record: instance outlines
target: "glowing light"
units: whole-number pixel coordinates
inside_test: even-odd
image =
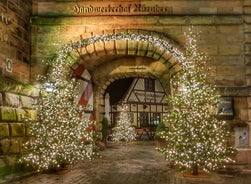
[[[161,132],[160,137],[166,140],[166,145],[162,147],[158,147],[157,150],[165,155],[168,160],[172,161],[181,168],[184,168],[192,170],[196,166],[207,172],[218,168],[222,166],[227,162],[232,160],[229,158],[229,154],[233,153],[234,149],[227,146],[226,141],[228,134],[224,126],[224,122],[218,121],[215,114],[212,113],[212,108],[216,108],[216,103],[219,96],[213,86],[208,83],[209,72],[206,64],[209,58],[203,53],[199,52],[194,34],[191,31],[186,34],[186,50],[182,60],[180,60],[182,65],[182,71],[172,79],[174,90],[173,95],[168,98],[167,100],[173,107],[166,116],[163,117],[163,121],[169,127],[169,131],[165,132]]]
[[[117,125],[114,127],[112,137],[113,141],[123,141],[128,142],[132,141],[136,139],[136,133],[133,127],[131,127],[131,122],[129,116],[127,112],[127,108],[129,108],[124,104],[123,103],[121,114],[120,112],[119,121],[118,120]]]
[[[68,72],[69,66],[65,60],[65,56],[63,52],[58,52],[57,56],[54,60],[46,62],[51,66],[51,72],[44,76],[39,76],[38,80],[41,82],[41,95],[38,99],[35,108],[37,112],[37,116],[35,120],[29,118],[25,119],[30,129],[31,138],[28,142],[24,144],[24,148],[25,152],[20,161],[26,163],[35,167],[39,172],[48,169],[60,167],[65,164],[75,164],[86,159],[90,159],[97,155],[96,151],[97,149],[95,143],[95,128],[90,132],[86,130],[90,127],[96,127],[95,122],[83,119],[80,115],[85,113],[85,108],[77,105],[74,101],[75,94],[77,90],[76,88],[77,84],[76,80],[68,78]],[[48,91],[48,85],[52,90]]]

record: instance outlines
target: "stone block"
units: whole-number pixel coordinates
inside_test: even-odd
[[[247,109],[248,115],[248,121],[251,121],[251,109]]]
[[[219,54],[222,55],[232,56],[233,55],[240,55],[242,53],[241,50],[241,46],[239,45],[220,45],[218,46],[219,48]]]
[[[229,86],[233,86],[234,84],[234,77],[230,76],[217,75],[219,76],[215,76],[215,85]]]
[[[171,17],[167,16],[160,16],[159,19],[159,23],[165,25],[185,25],[187,21],[187,18],[178,16],[169,16]]]
[[[236,160],[236,164],[250,164],[251,162],[251,149],[238,149],[237,154],[235,160]]]
[[[217,55],[218,53],[218,46],[214,45],[201,45],[200,48],[201,51],[208,54],[209,55]]]
[[[245,65],[251,66],[251,57],[249,56],[245,56],[244,61]]]
[[[169,59],[172,57],[171,53],[168,51],[167,51],[164,53],[163,54],[160,59],[159,61],[165,64],[167,65],[165,66],[170,66],[176,63],[178,61],[174,60],[170,61]]]
[[[116,40],[115,43],[116,50],[118,55],[121,55],[119,54],[124,55],[125,55],[127,50],[127,41],[125,40]]]
[[[16,109],[16,113],[17,119],[18,122],[23,121],[27,115],[27,112],[23,109]]]
[[[199,13],[206,14],[216,14],[217,12],[217,8],[215,7],[203,7],[199,8]]]
[[[245,86],[246,84],[246,77],[244,76],[236,76],[234,80],[235,87],[236,86]]]
[[[138,45],[139,42],[135,41],[128,41],[128,55],[136,55],[137,51]]]
[[[251,14],[251,6],[248,6],[243,8],[244,12],[244,14]]]
[[[12,139],[10,143],[10,147],[9,152],[11,154],[16,154],[20,153],[20,143],[19,139]]]
[[[31,136],[30,126],[27,124],[25,124],[25,135],[27,136]]]
[[[113,54],[111,55],[116,54],[115,49],[115,41],[108,41],[106,42],[105,43],[105,49],[108,55],[109,54]]]
[[[217,31],[218,33],[229,34],[234,34],[241,33],[243,28],[241,26],[231,25],[221,25],[217,26]]]
[[[146,56],[148,57],[152,57],[154,53],[157,48],[156,49],[155,45],[151,44],[150,42],[148,45],[148,48]]]
[[[159,60],[162,55],[164,54],[165,50],[163,48],[159,47],[160,48],[157,48],[153,56],[153,57],[155,60]]]
[[[215,17],[215,24],[230,25],[230,24],[235,25],[241,25],[243,21],[243,17],[241,16],[217,16],[219,17]]]
[[[137,55],[141,56],[145,56],[148,48],[148,43],[144,42],[140,42],[138,45],[138,48]]]
[[[189,22],[190,24],[194,24],[197,25],[195,24],[204,25],[213,25],[215,22],[215,17],[213,16],[206,17],[204,16],[196,16],[195,17],[191,17],[189,18]]]
[[[251,109],[251,97],[248,97],[247,100],[247,107]]]
[[[0,106],[3,106],[3,96],[1,92],[0,95]]]
[[[89,45],[88,46],[87,44],[86,49],[89,54],[91,54],[95,53],[95,49],[93,44]]]
[[[251,79],[249,78],[246,79],[246,84],[247,86],[251,86]]]
[[[1,106],[0,109],[0,120],[3,121],[16,121],[17,119],[15,108]]]
[[[251,32],[251,27],[250,29],[251,25],[250,27],[251,23],[251,16],[245,16],[244,20],[246,24],[243,25],[244,29],[244,31],[245,33],[250,32]]]
[[[251,33],[245,33],[244,36],[246,44],[247,43],[251,43]]]
[[[236,164],[246,164],[247,160],[247,156],[246,151],[241,149],[242,150],[238,150],[237,155],[235,157]]]
[[[243,27],[243,31],[246,33],[250,33],[251,32],[251,28],[250,24],[244,24]],[[251,17],[250,19],[245,19],[246,23],[248,21],[246,20],[250,21],[251,24]]]
[[[181,65],[176,64],[176,66],[175,64],[170,72],[170,76],[176,75],[178,72],[182,70],[182,69]]]
[[[216,67],[217,69],[217,74],[228,76],[238,76],[238,77],[242,76],[241,74],[245,75],[245,70],[246,70],[245,66],[220,66],[220,65]]]
[[[1,169],[7,166],[4,160],[5,159],[0,158],[0,169]]]
[[[251,44],[249,43],[250,44],[245,44],[245,54],[251,54]]]
[[[246,109],[248,104],[247,103],[247,98],[243,97],[235,97],[234,100],[235,108],[242,109]]]
[[[24,123],[11,123],[9,124],[10,128],[10,135],[14,137],[19,136],[25,136],[25,127]]]
[[[96,52],[99,56],[107,54],[106,53],[104,47],[104,42],[97,42],[93,45],[95,45],[95,50]]]
[[[198,39],[198,44],[201,45],[218,45],[219,43],[224,44],[228,44],[227,40],[227,36],[222,34],[201,34],[200,37],[199,41]]]
[[[0,137],[2,137],[9,136],[9,127],[8,123],[0,123]]]
[[[9,93],[5,93],[5,97],[4,104],[5,106],[14,107],[19,107],[20,105],[20,96],[15,94]]]
[[[37,119],[36,118],[36,111],[34,110],[27,110],[27,117],[32,119],[33,120]]]
[[[3,139],[1,140],[0,141],[0,146],[1,144],[0,149],[0,153],[5,154],[6,154],[10,152],[11,142],[9,139]]]
[[[251,1],[249,0],[244,0],[244,5],[246,6],[251,5]]]
[[[29,108],[29,109],[33,108],[33,105],[35,102],[33,98],[26,96],[20,96],[21,108]]]
[[[238,112],[236,109],[236,115],[234,116],[239,117],[237,118],[243,121],[247,121],[248,119],[248,113],[247,109],[240,109]]]

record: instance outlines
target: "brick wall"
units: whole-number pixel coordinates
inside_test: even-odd
[[[31,0],[14,0],[16,1],[10,0],[0,1],[0,51],[1,49],[0,56],[0,77],[6,77],[10,78],[27,83],[30,81],[30,24],[31,4]],[[6,65],[6,60],[11,61],[7,67]]]
[[[25,116],[30,116],[34,117],[35,113],[32,109],[32,98],[30,96],[34,95],[33,86],[24,85],[30,83],[30,28],[31,0],[4,0],[0,2],[0,76],[0,170],[7,165],[13,165],[15,162],[16,155],[20,154],[21,149],[21,145],[28,133],[27,127],[21,119]]]
[[[41,61],[51,58],[56,48],[52,43],[56,43],[60,40],[64,43],[75,42],[82,38],[87,38],[94,35],[101,35],[109,33],[115,33],[123,31],[128,32],[132,30],[136,31],[149,32],[154,31],[165,35],[171,40],[181,47],[184,45],[185,38],[184,34],[192,24],[194,32],[200,32],[200,37],[197,43],[199,48],[204,52],[208,54],[211,59],[208,65],[211,69],[211,82],[220,87],[223,96],[229,96],[233,98],[235,114],[234,119],[229,121],[233,127],[244,122],[248,127],[250,124],[250,85],[251,77],[250,53],[251,21],[250,17],[251,11],[251,4],[249,0],[205,0],[200,2],[191,0],[167,1],[162,1],[158,5],[171,7],[173,11],[162,15],[151,13],[124,13],[122,16],[115,13],[106,14],[102,13],[82,14],[73,14],[74,1],[68,1],[64,3],[60,3],[48,2],[40,0],[36,0],[33,6],[32,29],[32,46],[31,61],[33,64],[31,78],[35,79],[36,74],[43,73],[46,71]],[[102,78],[106,81],[120,79],[116,77],[108,79],[106,75],[102,76],[102,61],[106,62],[103,66],[111,65],[112,61],[108,60],[116,55],[134,55],[131,53],[146,53],[146,50],[140,50],[140,46],[136,43],[119,40],[112,42],[93,44],[82,48],[78,50],[80,63],[96,63],[95,68],[92,72],[94,78]],[[86,1],[77,3],[84,6],[92,5],[104,7],[112,3],[116,5],[116,1]],[[100,105],[96,104],[96,110],[102,109],[103,94],[95,92],[95,102],[102,104]],[[153,7],[157,1],[146,0],[144,1],[136,0],[130,3],[132,8],[135,3],[143,3]],[[240,150],[238,158],[241,163],[250,163],[250,158],[244,158],[240,160],[242,154],[249,154],[247,150]],[[106,84],[97,83],[97,88],[101,87],[104,92]],[[121,0],[117,3],[127,6],[129,2]],[[118,63],[114,61],[114,66]],[[99,53],[97,50],[103,50]],[[250,137],[250,144],[251,146],[251,135]],[[107,70],[104,66],[103,70]]]
[[[85,38],[95,35],[100,35],[108,33],[115,33],[121,30],[141,30],[154,31],[166,34],[172,40],[183,46],[185,41],[183,32],[188,31],[189,26],[193,25],[195,31],[201,32],[201,36],[198,42],[199,48],[206,53],[212,58],[209,64],[212,70],[212,79],[215,84],[223,86],[245,86],[249,85],[247,74],[247,66],[245,63],[249,55],[245,55],[244,48],[248,49],[247,39],[249,39],[249,34],[244,32],[244,27],[248,31],[250,26],[245,23],[249,18],[248,1],[238,0],[240,1],[204,1],[199,3],[191,1],[182,0],[178,1],[168,1],[164,3],[167,6],[173,7],[173,13],[164,15],[144,15],[136,14],[120,16],[113,15],[99,15],[89,16],[81,15],[75,16],[69,9],[74,6],[74,2],[64,3],[57,3],[57,7],[52,3],[43,3],[43,7],[39,8],[39,3],[34,5],[33,9],[38,10],[33,12],[32,25],[32,37],[33,43],[31,60],[34,64],[32,70],[32,77],[34,80],[36,73],[43,73],[45,70],[40,61],[48,59],[54,54],[55,46],[51,43],[56,43],[59,38],[65,43],[74,42],[80,39],[80,35]],[[88,50],[92,45],[85,48],[90,55],[94,52]],[[56,7],[60,10],[66,10],[61,12],[51,9]],[[106,2],[99,2],[100,6],[105,6]],[[154,5],[154,1],[147,1],[150,5]],[[86,4],[93,4],[88,1]],[[54,16],[58,13],[59,17]],[[140,3],[141,1],[134,2]]]
[[[8,162],[17,154],[20,153],[20,146],[22,142],[27,135],[26,125],[22,122],[21,117],[26,114],[35,115],[30,106],[32,99],[32,95],[29,90],[20,91],[20,84],[13,84],[1,78],[10,78],[25,83],[34,82],[37,75],[46,72],[46,68],[41,61],[50,59],[54,54],[57,47],[55,44],[61,41],[64,43],[75,42],[81,38],[87,38],[91,36],[130,30],[151,32],[152,31],[164,34],[178,45],[182,47],[184,44],[185,38],[183,33],[188,30],[189,26],[193,24],[193,30],[200,32],[201,37],[198,41],[198,46],[212,58],[208,66],[212,69],[212,81],[216,84],[222,87],[222,95],[234,97],[235,105],[235,113],[234,122],[239,121],[251,124],[250,86],[251,66],[250,62],[251,24],[250,16],[251,12],[251,4],[249,0],[205,0],[202,2],[188,0],[170,1],[161,1],[161,4],[172,7],[172,13],[160,15],[152,13],[148,14],[140,13],[118,15],[114,14],[106,15],[95,14],[91,16],[81,15],[74,15],[72,12],[75,1],[57,2],[38,0],[5,0],[0,2],[0,80],[1,84],[0,89],[0,138],[1,144],[0,155],[0,166]],[[81,57],[88,58],[89,63],[93,63],[107,61],[115,55],[133,55],[135,48],[139,50],[135,53],[141,53],[140,47],[126,41],[116,41],[113,43],[102,43],[90,45],[81,49]],[[106,6],[108,1],[86,1],[85,3],[89,4],[98,3],[97,6]],[[9,58],[12,62],[13,66],[11,71],[6,70],[6,62]],[[147,0],[143,3],[148,3],[148,5],[155,5],[156,1]],[[97,97],[96,102],[102,101],[102,95],[96,94]],[[103,53],[102,58],[97,54],[100,47]],[[131,4],[143,2],[139,0],[134,0]],[[118,2],[122,4],[128,2],[123,0]],[[79,5],[84,2],[78,2]],[[105,59],[106,55],[110,56]],[[2,84],[5,84],[4,89]]]
[[[35,112],[33,109],[34,98],[38,96],[38,90],[34,86],[30,85],[26,85],[20,82],[14,81],[16,80],[10,79],[0,78],[0,82],[1,86],[0,91],[0,170],[7,165],[14,165],[16,156],[20,154],[21,150],[21,146],[23,142],[29,134],[28,128],[23,120],[24,117],[28,117],[35,118]]]

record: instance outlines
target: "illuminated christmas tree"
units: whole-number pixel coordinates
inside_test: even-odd
[[[123,141],[128,142],[132,141],[136,139],[136,133],[134,129],[131,125],[131,123],[129,115],[127,111],[127,105],[123,104],[122,106],[122,110],[119,116],[119,122],[118,120],[117,124],[113,129],[112,140],[115,141]]]
[[[182,71],[173,78],[172,81],[174,88],[173,93],[167,100],[171,107],[168,114],[163,119],[164,123],[169,127],[169,131],[161,131],[158,135],[166,141],[166,145],[162,147],[157,148],[157,150],[164,154],[167,160],[172,161],[177,166],[182,169],[189,170],[194,174],[198,174],[198,170],[209,171],[215,170],[223,166],[227,163],[232,161],[229,156],[234,150],[230,147],[228,147],[228,142],[227,140],[229,133],[226,128],[226,122],[218,120],[216,112],[217,100],[219,97],[215,88],[209,84],[209,70],[207,65],[208,57],[203,53],[199,52],[196,42],[196,35],[190,31],[186,36],[186,45],[184,57],[181,61]]]
[[[66,62],[64,53],[59,52],[57,57],[53,60],[48,62],[51,71],[45,76],[40,76],[41,88],[40,96],[37,100],[35,107],[37,112],[37,116],[35,120],[27,119],[30,130],[31,137],[28,142],[24,146],[24,154],[21,161],[36,168],[39,171],[57,168],[69,163],[71,165],[87,159],[91,159],[96,154],[95,151],[96,147],[93,138],[93,131],[88,131],[95,123],[88,120],[84,120],[81,115],[84,113],[84,107],[78,106],[75,101],[77,81],[73,79],[69,79],[68,63]]]

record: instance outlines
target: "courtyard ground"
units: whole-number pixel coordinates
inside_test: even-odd
[[[155,151],[156,144],[151,141],[140,141],[142,142],[126,143],[110,143],[104,151],[101,151],[102,158],[89,161],[61,171],[55,172],[34,174],[26,177],[15,177],[5,183],[11,184],[202,184],[251,184],[251,172],[230,174],[231,173],[217,174],[211,174],[211,176],[195,178],[185,177],[180,173],[169,167],[169,163],[164,158],[161,154]]]

